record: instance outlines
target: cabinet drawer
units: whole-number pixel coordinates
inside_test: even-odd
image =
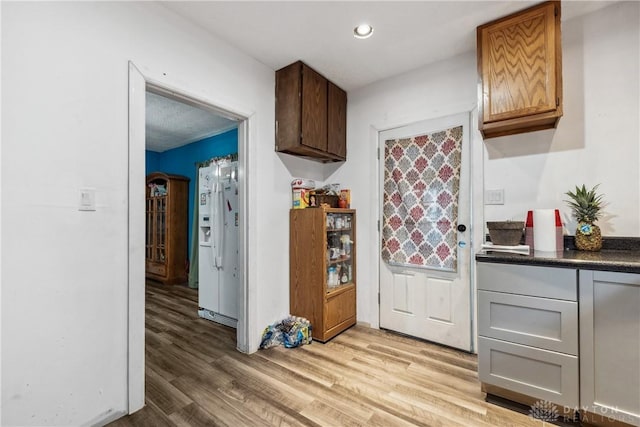
[[[578,330],[577,326],[578,312],[577,302],[549,299],[479,290],[478,295],[478,333],[483,336],[574,355],[578,355]]]
[[[578,357],[493,339],[479,336],[478,345],[478,365],[479,377],[482,382],[500,387],[533,397],[569,407],[578,407],[579,403],[578,384],[579,384]]]
[[[477,263],[478,289],[524,295],[573,301],[577,301],[577,271],[573,269],[502,264],[486,263]]]
[[[164,264],[160,264],[152,262],[147,262],[146,267],[147,273],[160,276],[165,276],[166,274],[166,265]]]

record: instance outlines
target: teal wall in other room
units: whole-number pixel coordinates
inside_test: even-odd
[[[189,178],[189,196],[188,215],[189,227],[188,244],[189,256],[191,256],[191,247],[193,220],[193,202],[196,191],[195,187],[197,174],[196,167],[196,163],[202,162],[212,158],[237,153],[238,151],[238,132],[237,128],[221,134],[208,138],[177,148],[160,153],[147,150],[145,154],[146,166],[146,173],[147,175],[153,172],[163,172],[169,174],[183,175]]]
[[[163,153],[160,153],[152,151],[146,150],[145,154],[146,176],[151,172],[160,171],[161,159]]]

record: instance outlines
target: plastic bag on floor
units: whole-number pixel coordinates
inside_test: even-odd
[[[290,316],[279,322],[268,326],[263,332],[260,348],[264,349],[276,346],[283,345],[287,348],[297,347],[304,344],[310,344],[312,341],[312,327],[310,323],[307,319],[300,317]]]

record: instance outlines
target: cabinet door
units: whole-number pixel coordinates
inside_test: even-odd
[[[479,89],[479,129],[484,138],[489,138],[547,129],[555,127],[563,114],[562,103],[562,78],[560,1],[550,1],[533,7],[518,13],[478,27],[477,32],[478,69],[480,78]]]
[[[276,72],[276,151],[287,152],[298,147],[301,130],[301,126],[300,113],[301,115],[302,66],[302,62],[296,62]]]
[[[154,242],[154,235],[155,237],[154,228],[154,214],[154,201],[150,198],[146,198],[146,218],[145,225],[146,229],[145,238],[145,246],[146,248],[145,257],[148,262],[153,260]]]
[[[327,151],[342,158],[346,158],[346,113],[347,97],[346,92],[341,89],[331,82],[328,82],[328,103],[327,107],[328,121],[328,132]]]
[[[556,110],[556,59],[555,5],[549,2],[543,6],[484,27],[479,32],[482,56],[481,60],[482,70],[483,116],[484,122],[489,122],[519,117]]]
[[[339,287],[355,283],[355,250],[355,217],[353,213],[341,212],[334,210],[326,215],[327,251],[326,291],[331,292]]]
[[[301,143],[306,146],[327,152],[327,80],[318,73],[303,63],[302,68],[302,112],[301,123],[302,127],[301,138]]]
[[[325,305],[325,323],[324,340],[329,339],[356,323],[356,291],[354,286],[336,295],[328,298]]]
[[[166,196],[161,196],[156,198],[155,231],[155,242],[156,252],[154,258],[154,262],[164,263],[166,259],[167,239],[167,229],[166,216],[167,200]]]
[[[640,426],[640,274],[631,274],[581,270],[579,278],[580,296],[579,306],[580,326],[580,407],[590,413],[584,416],[590,420],[596,414],[603,418],[613,418],[631,425]]]

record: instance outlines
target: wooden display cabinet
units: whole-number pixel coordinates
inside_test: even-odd
[[[146,199],[146,278],[168,284],[178,284],[187,282],[188,278],[188,253],[187,249],[188,235],[188,185],[189,181],[187,177],[156,172],[147,176]]]
[[[276,71],[276,139],[275,147],[276,151],[325,162],[346,161],[346,115],[347,93],[301,61],[298,61],[288,66]]]
[[[479,82],[479,129],[484,138],[488,138],[552,128],[556,126],[563,113],[561,37],[561,7],[559,1],[550,1],[535,6],[517,13],[483,25],[477,28],[477,46]]]
[[[356,211],[351,209],[319,208],[291,209],[290,214],[290,311],[292,315],[304,317],[311,322],[313,339],[322,342],[327,341],[356,323]]]

